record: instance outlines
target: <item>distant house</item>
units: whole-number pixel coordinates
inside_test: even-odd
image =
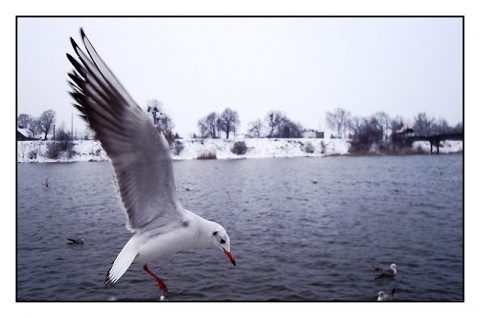
[[[36,140],[38,140],[38,138],[35,138],[34,134],[28,129],[19,127],[17,129],[17,141]]]
[[[414,131],[414,130],[410,128],[406,125],[401,122],[400,126],[396,131],[395,133],[399,134],[400,133],[413,133]]]
[[[312,129],[308,130],[304,130],[302,133],[302,137],[305,138],[324,138],[324,132],[321,132],[315,131]]]
[[[393,142],[404,142],[406,141],[408,136],[412,135],[414,132],[415,131],[411,128],[410,128],[404,124],[402,122],[399,127],[395,132],[391,134],[391,138]]]

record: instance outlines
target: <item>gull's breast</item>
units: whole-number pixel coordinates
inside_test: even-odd
[[[174,254],[181,251],[196,248],[199,242],[197,235],[196,236],[192,227],[178,227],[177,229],[163,233],[158,233],[154,234],[147,232],[139,233],[134,236],[138,238],[138,253],[135,262],[142,263],[147,263],[167,255]]]

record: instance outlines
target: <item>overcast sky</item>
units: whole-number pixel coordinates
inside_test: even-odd
[[[339,107],[349,111],[355,116],[368,116],[383,110],[392,117],[399,115],[411,122],[420,111],[432,117],[446,119],[451,126],[462,121],[462,20],[458,18],[18,18],[17,41],[18,93],[17,114],[25,113],[37,117],[47,109],[56,110],[58,126],[63,122],[69,131],[72,112],[74,115],[74,129],[82,134],[84,127],[72,105],[72,100],[68,93],[67,74],[72,68],[64,53],[73,53],[70,43],[70,36],[80,43],[79,28],[83,27],[93,45],[139,106],[145,107],[147,100],[156,99],[162,102],[166,111],[173,119],[176,130],[183,138],[198,132],[197,120],[213,111],[222,112],[227,106],[237,111],[241,121],[240,133],[245,133],[249,122],[264,118],[271,110],[280,110],[307,129],[326,130],[325,113]]]

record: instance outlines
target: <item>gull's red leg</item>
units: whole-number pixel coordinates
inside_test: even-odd
[[[148,267],[146,263],[143,268],[148,274],[155,278],[156,281],[159,287],[159,289],[161,289],[164,296],[165,296],[168,291],[166,284],[156,275],[155,275]]]

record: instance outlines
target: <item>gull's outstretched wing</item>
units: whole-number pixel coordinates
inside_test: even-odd
[[[68,58],[76,70],[69,74],[72,88],[71,94],[76,102],[75,106],[94,131],[112,162],[116,176],[121,197],[127,213],[127,228],[133,231],[144,230],[181,223],[184,211],[177,197],[173,173],[172,161],[168,144],[164,136],[153,124],[151,120],[132,99],[97,53],[81,28],[81,36],[88,55],[83,52],[72,38],[71,42],[80,62],[67,53]]]

